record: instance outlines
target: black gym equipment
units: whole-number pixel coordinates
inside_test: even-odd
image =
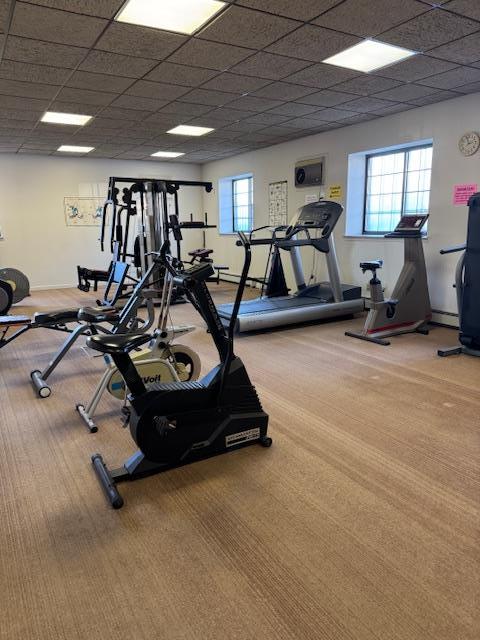
[[[0,316],[4,315],[8,313],[12,305],[21,301],[30,295],[30,286],[28,278],[18,269],[8,268],[0,268]]]
[[[187,267],[169,254],[169,243],[167,239],[160,253],[153,259],[166,268],[204,319],[218,351],[221,362],[200,381],[151,384],[147,389],[128,353],[148,341],[149,336],[93,336],[88,339],[88,345],[99,352],[110,355],[123,376],[130,392],[129,401],[131,405],[130,432],[139,449],[120,468],[110,470],[99,453],[92,456],[93,467],[111,505],[118,510],[124,504],[116,485],[120,482],[137,479],[256,443],[269,447],[273,441],[267,436],[268,416],[263,410],[254,387],[240,358],[234,354],[234,329],[251,262],[250,244],[244,234],[240,233],[238,242],[244,249],[244,265],[228,330],[224,328],[205,282],[214,274],[210,263],[198,263]]]
[[[457,252],[462,252],[456,268],[455,279],[455,284],[459,317],[459,339],[461,346],[449,349],[438,350],[438,355],[443,357],[460,354],[465,354],[480,357],[480,193],[475,193],[469,200],[468,205],[469,209],[468,218],[467,239],[465,244],[459,246],[442,249],[440,254],[449,254]]]

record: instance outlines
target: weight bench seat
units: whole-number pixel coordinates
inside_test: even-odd
[[[115,354],[127,353],[132,350],[146,343],[151,339],[151,335],[143,333],[144,334],[129,334],[107,335],[98,335],[92,336],[87,339],[87,346],[102,353]]]
[[[76,308],[69,308],[44,312],[38,312],[33,315],[33,322],[37,325],[53,325],[68,322],[73,322],[77,320],[79,308],[75,307]]]
[[[77,310],[77,320],[92,324],[96,324],[106,322],[116,322],[119,317],[119,311],[114,307],[83,307]]]

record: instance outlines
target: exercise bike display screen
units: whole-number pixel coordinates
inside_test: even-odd
[[[419,231],[423,227],[426,222],[428,218],[428,214],[416,215],[406,215],[402,216],[400,220],[395,229],[395,231],[406,231],[410,230],[415,231]]]

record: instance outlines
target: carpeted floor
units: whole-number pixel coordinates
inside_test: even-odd
[[[445,359],[436,357],[437,347],[456,344],[456,332],[437,328],[427,336],[401,336],[388,348],[346,338],[343,332],[362,325],[362,318],[241,337],[236,342],[269,416],[273,448],[249,448],[120,487],[126,503],[120,512],[109,508],[90,465],[90,454],[100,450],[109,464],[117,465],[134,450],[128,432],[119,426],[117,401],[105,399],[98,413],[99,433],[90,435],[74,410],[77,402],[87,400],[103,369],[101,359],[88,356],[78,344],[52,377],[53,395],[47,400],[36,399],[29,382],[29,370],[43,366],[64,336],[48,331],[34,330],[0,351],[0,444],[3,455],[0,471],[0,638],[7,640],[184,640],[468,640],[479,637],[479,560],[480,360],[464,356]],[[205,372],[215,363],[215,351],[192,308],[183,305],[173,309],[174,321],[194,321],[201,328],[181,340],[199,351]],[[90,302],[90,297],[75,290],[36,292],[16,313]],[[232,289],[215,289],[218,299],[231,299]]]

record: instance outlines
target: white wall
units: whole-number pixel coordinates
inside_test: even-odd
[[[424,243],[432,304],[434,309],[456,312],[455,294],[452,285],[457,256],[439,256],[440,247],[465,242],[467,208],[452,206],[452,190],[454,184],[472,182],[480,184],[480,153],[470,158],[463,157],[458,150],[458,140],[465,131],[480,129],[480,93],[468,96],[400,113],[395,115],[308,137],[227,159],[203,165],[203,179],[213,181],[217,186],[219,178],[251,171],[254,176],[255,227],[268,224],[268,183],[288,179],[289,218],[304,201],[305,195],[320,191],[311,188],[295,189],[293,181],[294,165],[299,160],[326,155],[326,185],[339,184],[343,186],[343,205],[345,201],[347,181],[347,159],[351,153],[429,138],[433,139],[433,158],[429,231],[429,237]],[[385,258],[385,263],[381,275],[387,294],[391,292],[403,261],[403,242],[398,240],[345,237],[345,218],[334,232],[343,281],[365,285],[368,279],[357,267],[362,259]],[[239,272],[241,251],[234,248],[234,237],[213,235],[211,244],[217,261],[232,264],[232,271]],[[251,275],[262,276],[265,268],[265,251],[260,247],[254,247]],[[213,221],[217,219],[217,192],[204,196],[204,207]],[[316,265],[319,276],[326,276],[321,255]],[[305,259],[305,270],[308,277],[312,266],[311,259]]]
[[[76,264],[96,268],[104,268],[110,263],[110,253],[101,253],[98,240],[100,233],[100,227],[66,227],[64,211],[64,196],[95,196],[106,197],[108,178],[112,176],[139,177],[151,177],[192,180],[200,180],[200,169],[198,165],[82,158],[73,158],[4,154],[0,154],[0,224],[4,237],[0,244],[0,265],[18,268],[27,275],[33,289],[68,286],[76,284]],[[182,219],[188,219],[191,212],[198,218],[203,215],[201,188],[185,188],[180,191],[179,200]],[[185,231],[185,250],[201,245],[202,237],[200,231]]]

